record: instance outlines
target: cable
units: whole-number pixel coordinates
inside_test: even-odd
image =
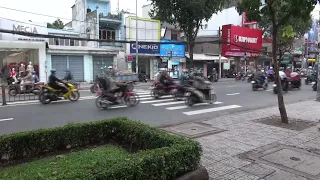
[[[40,16],[49,17],[57,19],[62,19],[70,21],[82,22],[83,23],[93,24],[95,25],[99,23],[93,22],[84,21],[78,20],[74,20],[66,18],[54,16],[43,14],[31,12],[17,9],[11,8],[0,6],[1,9],[5,9],[13,11],[21,12],[29,14],[32,14]],[[128,27],[124,26],[125,29],[135,29],[152,30],[159,30],[157,29],[152,29],[140,28]],[[202,29],[201,31],[207,31],[205,32],[212,31],[220,31],[218,30],[206,30]],[[85,32],[84,34],[86,34]]]
[[[25,36],[37,37],[48,38],[54,38],[67,39],[83,41],[105,42],[112,43],[136,43],[136,41],[118,40],[111,40],[91,39],[74,37],[57,36],[53,35],[36,34],[27,32],[18,32],[11,30],[0,29],[0,33],[4,33],[15,34]],[[205,43],[220,44],[218,43],[224,44],[228,44],[245,49],[246,50],[250,50],[259,53],[264,52],[261,50],[255,49],[241,46],[236,44],[232,43],[219,39],[220,40],[209,41],[205,41],[195,42],[192,44],[201,44]],[[191,44],[187,42],[186,41],[176,42],[155,42],[143,41],[139,41],[139,43],[148,44],[171,44],[182,45]]]

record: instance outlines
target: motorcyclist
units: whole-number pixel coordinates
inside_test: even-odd
[[[274,75],[273,77],[274,72],[273,67],[270,67],[268,71],[267,72],[268,76],[271,81],[274,81]]]
[[[61,92],[62,92],[65,99],[67,98],[68,89],[66,87],[59,84],[57,83],[61,83],[65,84],[62,80],[56,77],[56,71],[57,70],[53,69],[52,68],[51,73],[48,79],[48,85],[53,88],[57,90],[61,90]]]
[[[122,97],[124,92],[125,93],[127,89],[126,88],[126,84],[116,82],[112,77],[113,76],[107,75],[109,76],[102,77],[98,77],[97,79],[99,82],[104,91],[105,94],[109,97],[109,101],[113,102],[114,103],[120,103],[116,101],[119,99],[117,98],[118,96],[117,92],[118,93],[122,92]]]
[[[26,86],[24,86],[24,89],[25,90],[27,89],[27,85],[32,86],[33,82],[34,84],[34,79],[31,71],[30,70],[26,70],[26,76],[22,78],[21,79],[21,84]]]
[[[173,85],[173,82],[166,71],[163,71],[160,75],[159,82],[166,87],[171,86],[169,85]]]
[[[260,83],[258,84],[263,84],[263,83],[265,80],[265,76],[263,72],[262,72],[260,68],[258,68],[254,74],[254,77],[252,77]]]

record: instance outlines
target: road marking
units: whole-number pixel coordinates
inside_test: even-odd
[[[151,97],[147,97],[145,98],[140,98],[140,102],[142,100],[148,100],[155,99]],[[141,97],[140,95],[139,97]]]
[[[107,108],[110,109],[115,109],[128,107],[129,106],[121,105],[123,106],[119,105],[121,106],[114,106]]]
[[[138,94],[140,98],[141,97],[150,97],[152,95],[148,94],[150,95],[142,95]]]
[[[229,85],[231,86],[226,86],[229,87],[236,87],[238,85]]]
[[[267,89],[269,90],[265,90],[268,91],[272,91],[274,89]]]
[[[159,100],[147,101],[141,101],[140,103],[144,104],[149,103],[155,103],[159,102],[172,101],[172,99],[157,99]]]
[[[230,94],[225,94],[228,96],[239,95],[241,93],[232,93]]]
[[[6,121],[10,121],[14,119],[12,118],[8,118],[6,119],[0,119],[0,122]]]
[[[183,106],[177,106],[165,108],[168,110],[172,110],[183,109],[190,108],[190,106],[185,105]],[[204,103],[198,103],[200,104],[196,104],[193,106],[199,106],[210,105],[212,104]],[[222,104],[224,102],[215,102],[214,105]]]
[[[151,105],[155,106],[164,106],[168,105],[181,104],[186,102],[183,101],[177,101],[173,102],[162,103],[154,104]]]
[[[146,95],[150,95],[150,93],[148,92],[137,92],[137,94]]]
[[[211,108],[205,109],[192,111],[184,112],[183,113],[183,114],[188,115],[188,116],[201,114],[206,113],[220,111],[231,109],[239,108],[242,106],[234,105],[228,105],[230,106],[226,106]]]

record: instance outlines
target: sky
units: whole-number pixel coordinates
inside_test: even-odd
[[[60,17],[65,23],[70,21],[72,13],[71,7],[75,2],[75,0],[1,0],[0,6],[3,7],[31,12],[39,14],[43,14],[56,17]],[[52,22],[57,18],[54,18],[43,16],[29,14],[16,11],[8,10],[0,7],[0,19],[3,18],[11,19],[26,22],[30,21],[35,22]],[[119,0],[120,8],[130,12],[134,13],[136,12],[136,8],[135,0]],[[148,4],[147,0],[138,0],[138,16],[142,16],[142,5]],[[111,4],[112,13],[116,13],[117,5],[117,0],[110,0]]]

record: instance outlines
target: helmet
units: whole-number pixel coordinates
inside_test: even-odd
[[[49,72],[54,73],[57,71],[54,69],[53,69]]]
[[[312,66],[309,66],[309,69],[312,69]]]
[[[271,71],[273,68],[274,67],[270,67]]]
[[[108,69],[112,69],[114,67],[110,66],[109,65]]]

